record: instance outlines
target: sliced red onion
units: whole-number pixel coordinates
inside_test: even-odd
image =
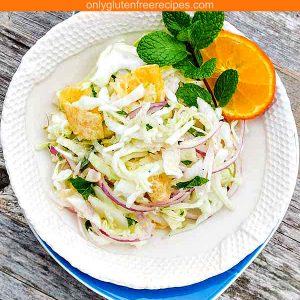
[[[219,122],[217,126],[214,128],[207,134],[203,137],[198,137],[188,140],[181,142],[178,146],[179,149],[187,149],[194,148],[204,143],[209,139],[213,137],[218,131],[222,125],[223,123],[224,122]]]
[[[155,210],[155,207],[148,207],[146,206],[133,204],[131,207],[127,207],[125,202],[114,195],[113,196],[113,192],[103,179],[96,184],[102,189],[102,190],[107,197],[112,201],[118,205],[130,211],[137,212],[146,212]]]
[[[152,203],[144,204],[145,206],[154,207],[168,207],[168,206],[176,204],[184,201],[190,194],[194,189],[193,187],[192,189],[186,190],[182,190],[177,193],[172,197],[168,200],[163,202]]]
[[[147,113],[151,114],[159,110],[167,104],[167,101],[161,101],[163,102],[151,103],[151,104],[149,109]],[[139,107],[129,113],[128,116],[130,118],[134,118],[141,109],[141,107]]]
[[[243,142],[245,129],[245,122],[243,119],[241,126],[241,133],[238,148],[237,148],[235,153],[230,159],[226,161],[218,167],[212,171],[212,173],[216,173],[228,168],[228,167],[236,161],[240,154],[243,146]]]
[[[201,151],[200,149],[196,149],[196,152],[203,157],[206,155],[206,152]]]
[[[55,157],[58,153],[58,152],[55,147],[51,146],[48,147],[50,153],[54,155]]]

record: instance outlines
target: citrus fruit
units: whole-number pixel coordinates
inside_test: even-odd
[[[69,125],[73,132],[81,138],[81,139],[94,140],[100,139],[104,137],[103,126],[102,121],[103,123],[103,118],[102,114],[79,109],[79,108],[73,106],[68,102],[64,103],[64,107],[67,119],[68,119]]]
[[[72,103],[78,101],[81,97],[85,95],[88,96],[91,94],[91,90],[90,88],[83,90],[79,88],[81,87],[72,86],[68,86],[58,92],[58,97],[59,105],[61,109],[65,109],[64,108],[65,103]]]
[[[217,57],[217,65],[214,74],[207,81],[212,91],[217,79],[222,72],[228,69],[234,69],[238,71],[239,79],[236,92],[230,101],[223,109],[223,114],[226,120],[251,119],[265,112],[272,102],[274,96],[276,81],[275,71],[272,62],[263,51],[259,48],[257,44],[244,37],[232,33],[227,31],[221,31],[219,35],[213,43],[207,48],[200,51],[205,61],[213,57]]]

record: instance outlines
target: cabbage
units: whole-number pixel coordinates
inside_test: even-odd
[[[103,174],[110,180],[117,180],[118,178],[118,177],[113,170],[108,164],[106,164],[104,160],[100,155],[98,156],[92,152],[91,152],[88,159],[95,169],[99,172]]]
[[[101,220],[99,216],[94,210],[88,202],[84,200],[81,196],[77,195],[72,195],[74,196],[67,197],[66,199],[72,206],[77,212],[79,215],[79,216],[88,220],[92,223],[99,227],[101,227]]]
[[[163,167],[166,174],[169,175],[174,176],[177,178],[183,177],[182,176],[182,172],[179,166],[180,164],[180,151],[178,148],[174,147],[169,147],[167,148],[162,150]]]
[[[75,154],[80,158],[83,158],[87,150],[79,143],[74,141],[60,136],[60,137],[57,138],[57,143],[73,152]]]
[[[141,66],[145,64],[139,57],[134,46],[127,45],[124,43],[120,42],[107,46],[100,55],[97,64],[97,70],[93,76],[92,75],[91,81],[101,87],[105,86],[109,82],[111,75],[115,73],[120,70],[125,69],[132,70]]]
[[[51,115],[49,122],[49,126],[47,128],[48,135],[48,139],[52,140],[56,140],[59,136],[68,136],[70,135],[72,131],[70,130],[68,121],[65,115],[61,112]]]
[[[120,109],[127,106],[136,101],[144,97],[145,93],[145,90],[143,84],[140,84],[140,85],[127,95],[120,99],[113,102],[111,103],[115,106]]]
[[[120,226],[124,228],[128,228],[128,223],[126,218],[120,210],[112,203],[103,202],[99,199],[93,196],[89,196],[88,201],[100,216],[106,218],[110,225],[111,226],[115,225]]]
[[[182,209],[163,208],[161,211],[162,212],[162,216],[166,222],[167,222],[171,229],[172,230],[174,230],[178,228],[182,228],[183,224],[183,223],[185,220],[186,210]]]
[[[101,99],[93,97],[87,96],[81,96],[81,98],[77,101],[72,103],[72,106],[76,107],[82,110],[91,110],[101,105]]]

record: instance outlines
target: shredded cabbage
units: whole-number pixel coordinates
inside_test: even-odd
[[[176,97],[176,92],[181,83],[192,82],[204,87],[203,82],[184,78],[180,72],[171,67],[160,67],[163,84],[164,102],[155,102],[158,87],[155,80],[147,78],[150,83],[141,83],[130,72],[144,65],[138,56],[135,47],[124,43],[116,43],[108,46],[100,55],[95,71],[91,77],[79,84],[80,90],[94,89],[91,95],[85,94],[75,101],[66,99],[81,112],[89,111],[100,116],[101,124],[96,125],[97,130],[102,130],[102,138],[98,140],[83,140],[74,133],[72,125],[63,109],[50,115],[49,123],[46,127],[48,142],[40,146],[41,150],[49,147],[55,167],[52,177],[53,186],[63,206],[73,209],[78,216],[81,229],[86,238],[99,245],[126,240],[135,245],[144,243],[143,237],[149,238],[154,227],[158,229],[168,229],[171,235],[193,228],[224,207],[234,209],[227,191],[241,183],[241,179],[237,161],[216,172],[215,170],[222,166],[234,156],[241,141],[239,135],[239,121],[229,123],[223,120],[221,108],[214,108],[200,98],[197,99],[198,107],[188,107]],[[85,118],[86,114],[78,115],[78,121],[88,132],[96,129],[88,127],[89,122]],[[186,150],[179,147],[181,143],[190,140],[201,142]],[[204,137],[218,128],[210,138]],[[105,231],[107,235],[102,235],[98,229]],[[178,186],[187,186],[179,189]]]

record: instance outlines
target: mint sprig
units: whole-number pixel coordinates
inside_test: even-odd
[[[188,189],[196,186],[200,186],[208,182],[209,180],[205,178],[198,176],[197,176],[191,180],[184,182],[179,182],[176,184],[176,188],[181,189]]]
[[[140,58],[145,62],[149,64],[157,64],[160,66],[172,65],[184,59],[188,54],[185,44],[179,41],[175,38],[165,32],[160,31],[156,31],[148,34],[141,38],[138,44],[137,48],[137,52]]]
[[[186,105],[190,107],[193,106],[198,107],[197,101],[197,97],[202,99],[208,103],[213,106],[211,94],[205,89],[195,84],[191,83],[187,83],[180,87],[179,87],[176,93],[177,98],[182,100]]]
[[[231,99],[236,89],[238,81],[238,76],[237,71],[234,75],[231,70],[218,79],[213,93],[206,80],[212,76],[215,71],[216,65],[216,58],[212,58],[204,63],[200,50],[209,46],[214,40],[222,29],[225,17],[224,12],[196,12],[192,18],[186,12],[163,12],[162,16],[165,26],[174,37],[167,33],[162,31],[155,31],[144,36],[138,43],[137,48],[137,52],[140,58],[145,62],[149,64],[157,64],[161,66],[173,65],[173,67],[179,70],[185,77],[199,80],[203,80],[208,90],[196,85],[186,84],[179,88],[176,93],[177,97],[183,101],[188,106],[197,106],[197,98],[199,97],[214,107],[217,105],[216,97],[221,107],[225,106]]]
[[[237,71],[232,69],[230,69],[225,71],[218,77],[214,89],[214,93],[215,97],[218,101],[220,106],[223,107],[227,105],[233,96],[236,90],[238,84],[239,76]]]
[[[165,25],[169,32],[175,36],[182,30],[189,27],[191,23],[191,19],[190,15],[185,12],[179,12],[164,12],[162,13],[163,21]]]

